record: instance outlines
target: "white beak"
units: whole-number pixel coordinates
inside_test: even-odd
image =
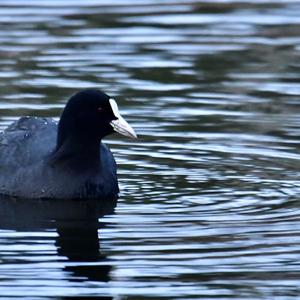
[[[121,115],[120,115],[116,101],[113,99],[109,99],[109,100],[114,116],[118,119],[110,121],[110,125],[113,127],[114,131],[115,131],[125,136],[132,138],[137,138],[137,136],[133,129]]]

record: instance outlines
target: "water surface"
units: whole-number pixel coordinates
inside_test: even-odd
[[[1,201],[0,242],[0,298],[31,299],[93,297],[100,299],[276,299],[296,299],[300,298],[299,276],[300,240],[299,179],[300,85],[299,74],[300,68],[299,1],[180,1],[172,0],[98,1],[94,0],[42,1],[3,0],[0,5],[0,124],[1,130],[21,115],[51,116],[57,119],[68,97],[81,88],[102,88],[117,100],[125,117],[139,134],[139,140],[133,141],[117,136],[106,139],[118,162],[121,193],[117,207],[113,214],[102,217],[104,213],[113,212],[114,204],[105,206],[107,211],[94,202],[60,202]]]

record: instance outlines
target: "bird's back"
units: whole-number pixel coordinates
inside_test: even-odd
[[[10,177],[14,174],[18,173],[21,169],[30,167],[40,161],[55,148],[57,124],[53,119],[49,118],[27,117],[22,117],[13,123],[0,134],[0,179],[7,176]]]

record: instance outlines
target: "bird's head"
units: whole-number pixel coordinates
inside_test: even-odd
[[[104,137],[114,132],[117,132],[125,136],[132,138],[137,138],[136,134],[132,128],[120,114],[116,101],[100,90],[84,90],[72,95],[63,111],[59,124],[60,138],[63,139],[67,138],[67,135],[81,135],[86,137],[100,140]]]

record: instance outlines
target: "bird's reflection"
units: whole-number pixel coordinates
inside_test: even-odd
[[[105,256],[101,255],[98,234],[99,224],[98,219],[104,215],[113,213],[116,205],[116,200],[60,200],[46,199],[40,200],[22,199],[2,198],[0,200],[0,228],[21,231],[33,231],[51,229],[55,229],[58,234],[55,241],[58,255],[68,259],[68,261],[75,264],[68,264],[64,267],[64,271],[68,273],[71,281],[84,281],[89,280],[103,282],[108,282],[110,279],[110,272],[111,268]]]

